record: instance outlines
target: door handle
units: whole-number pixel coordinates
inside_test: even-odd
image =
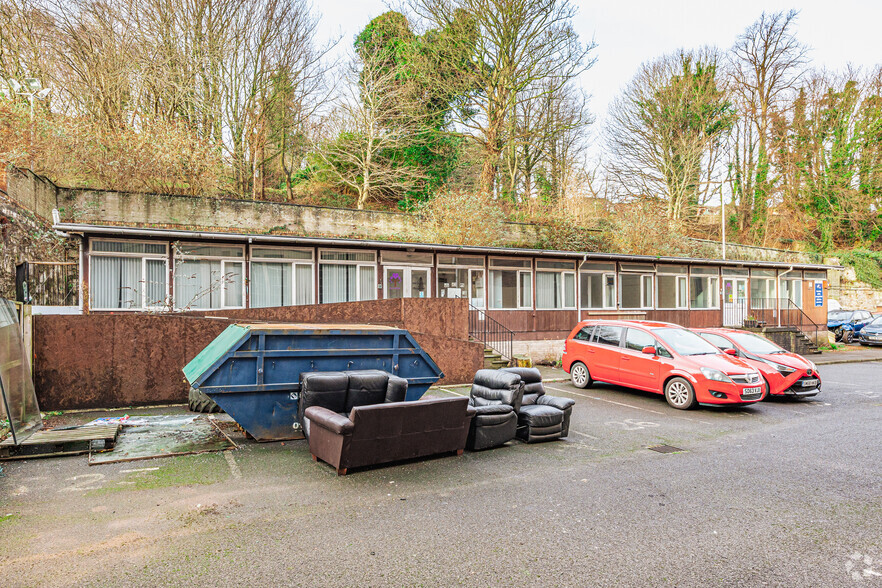
[[[622,359],[624,361],[630,361],[631,358],[626,356],[622,356],[621,360]]]

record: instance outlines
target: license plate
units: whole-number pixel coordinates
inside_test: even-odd
[[[816,379],[807,379],[805,380],[801,380],[801,385],[803,388],[810,387],[816,387],[820,381]]]
[[[761,394],[762,392],[762,387],[753,387],[749,388],[745,388],[742,393],[742,395],[749,396],[747,395],[752,395]]]

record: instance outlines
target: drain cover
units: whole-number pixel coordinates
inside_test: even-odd
[[[649,446],[648,449],[661,453],[676,453],[688,451],[683,449],[668,445],[663,444],[659,445]]]

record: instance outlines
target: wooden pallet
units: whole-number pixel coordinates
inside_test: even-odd
[[[15,446],[10,436],[0,442],[0,459],[19,459],[88,453],[91,449],[94,442],[103,441],[103,450],[111,449],[116,442],[121,427],[118,423],[107,425],[85,426],[44,430],[38,430]]]

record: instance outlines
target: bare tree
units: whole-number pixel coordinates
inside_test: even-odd
[[[368,201],[384,194],[394,194],[414,188],[423,177],[423,173],[419,168],[395,159],[394,155],[409,144],[423,127],[424,109],[410,86],[397,79],[397,71],[385,65],[378,55],[364,54],[359,64],[354,59],[348,69],[350,82],[333,113],[329,127],[335,139],[320,147],[317,152],[324,162],[331,179],[358,194],[357,207],[362,210]]]
[[[606,135],[613,158],[608,171],[628,197],[664,199],[667,203],[666,211],[669,218],[676,220],[693,215],[702,196],[717,179],[721,171],[714,155],[730,129],[734,113],[724,88],[720,87],[717,72],[718,53],[711,48],[695,52],[682,52],[666,56],[644,65],[622,94],[611,104]]]
[[[567,0],[409,0],[410,10],[434,26],[463,30],[458,40],[473,57],[464,73],[474,91],[464,94],[455,111],[457,124],[471,134],[484,152],[480,183],[482,192],[487,195],[494,193],[499,163],[508,141],[512,140],[511,119],[516,114],[518,98],[539,98],[542,92],[524,94],[525,89],[544,80],[544,92],[554,92],[595,63],[590,55],[595,43],[581,44],[571,24],[577,9]]]
[[[734,134],[732,185],[739,218],[739,229],[744,230],[755,224],[762,234],[767,220],[767,212],[777,180],[770,166],[770,153],[773,121],[785,115],[786,101],[798,84],[807,58],[808,49],[797,40],[794,29],[798,11],[792,10],[787,12],[765,13],[739,36],[731,51],[729,62],[731,87],[740,115]]]

